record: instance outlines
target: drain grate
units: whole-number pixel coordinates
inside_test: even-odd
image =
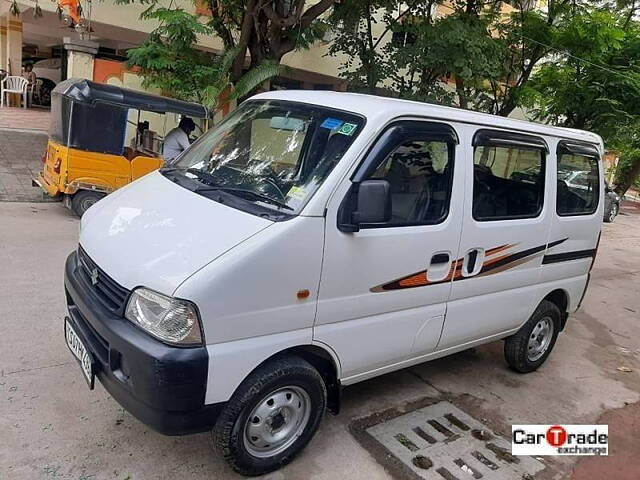
[[[508,441],[492,433],[489,428],[448,402],[441,402],[407,413],[367,428],[366,432],[420,478],[431,480],[470,480],[474,479],[497,480],[510,480],[526,478],[545,468],[543,464],[531,457],[520,456],[516,457],[511,455],[511,446]]]

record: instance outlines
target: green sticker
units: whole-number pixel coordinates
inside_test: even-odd
[[[349,123],[345,123],[339,128],[340,129],[336,132],[345,135],[350,136],[354,133],[357,127],[357,125],[355,124]]]

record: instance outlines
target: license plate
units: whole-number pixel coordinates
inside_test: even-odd
[[[88,384],[90,389],[94,389],[94,382],[95,374],[93,366],[93,358],[72,326],[68,318],[65,318],[65,337],[67,345],[70,350],[79,362],[83,375]]]

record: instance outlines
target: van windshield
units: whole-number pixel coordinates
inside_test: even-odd
[[[234,206],[250,204],[287,214],[297,214],[334,168],[362,129],[364,122],[360,116],[313,105],[279,101],[250,101],[245,103],[219,125],[204,135],[164,170],[174,176],[178,173],[202,185],[192,190],[214,199],[233,197],[241,198],[242,202],[233,202]]]

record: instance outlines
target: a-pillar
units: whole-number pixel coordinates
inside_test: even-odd
[[[6,59],[7,65],[5,68],[9,73],[11,75],[20,76],[22,73],[22,58],[23,28],[21,16],[16,16],[9,13],[7,17],[6,54]]]
[[[67,74],[66,78],[83,78],[93,80],[94,68],[94,60],[99,48],[99,44],[93,41],[78,39],[73,39],[69,37],[64,37],[63,40],[64,47],[67,52]]]

